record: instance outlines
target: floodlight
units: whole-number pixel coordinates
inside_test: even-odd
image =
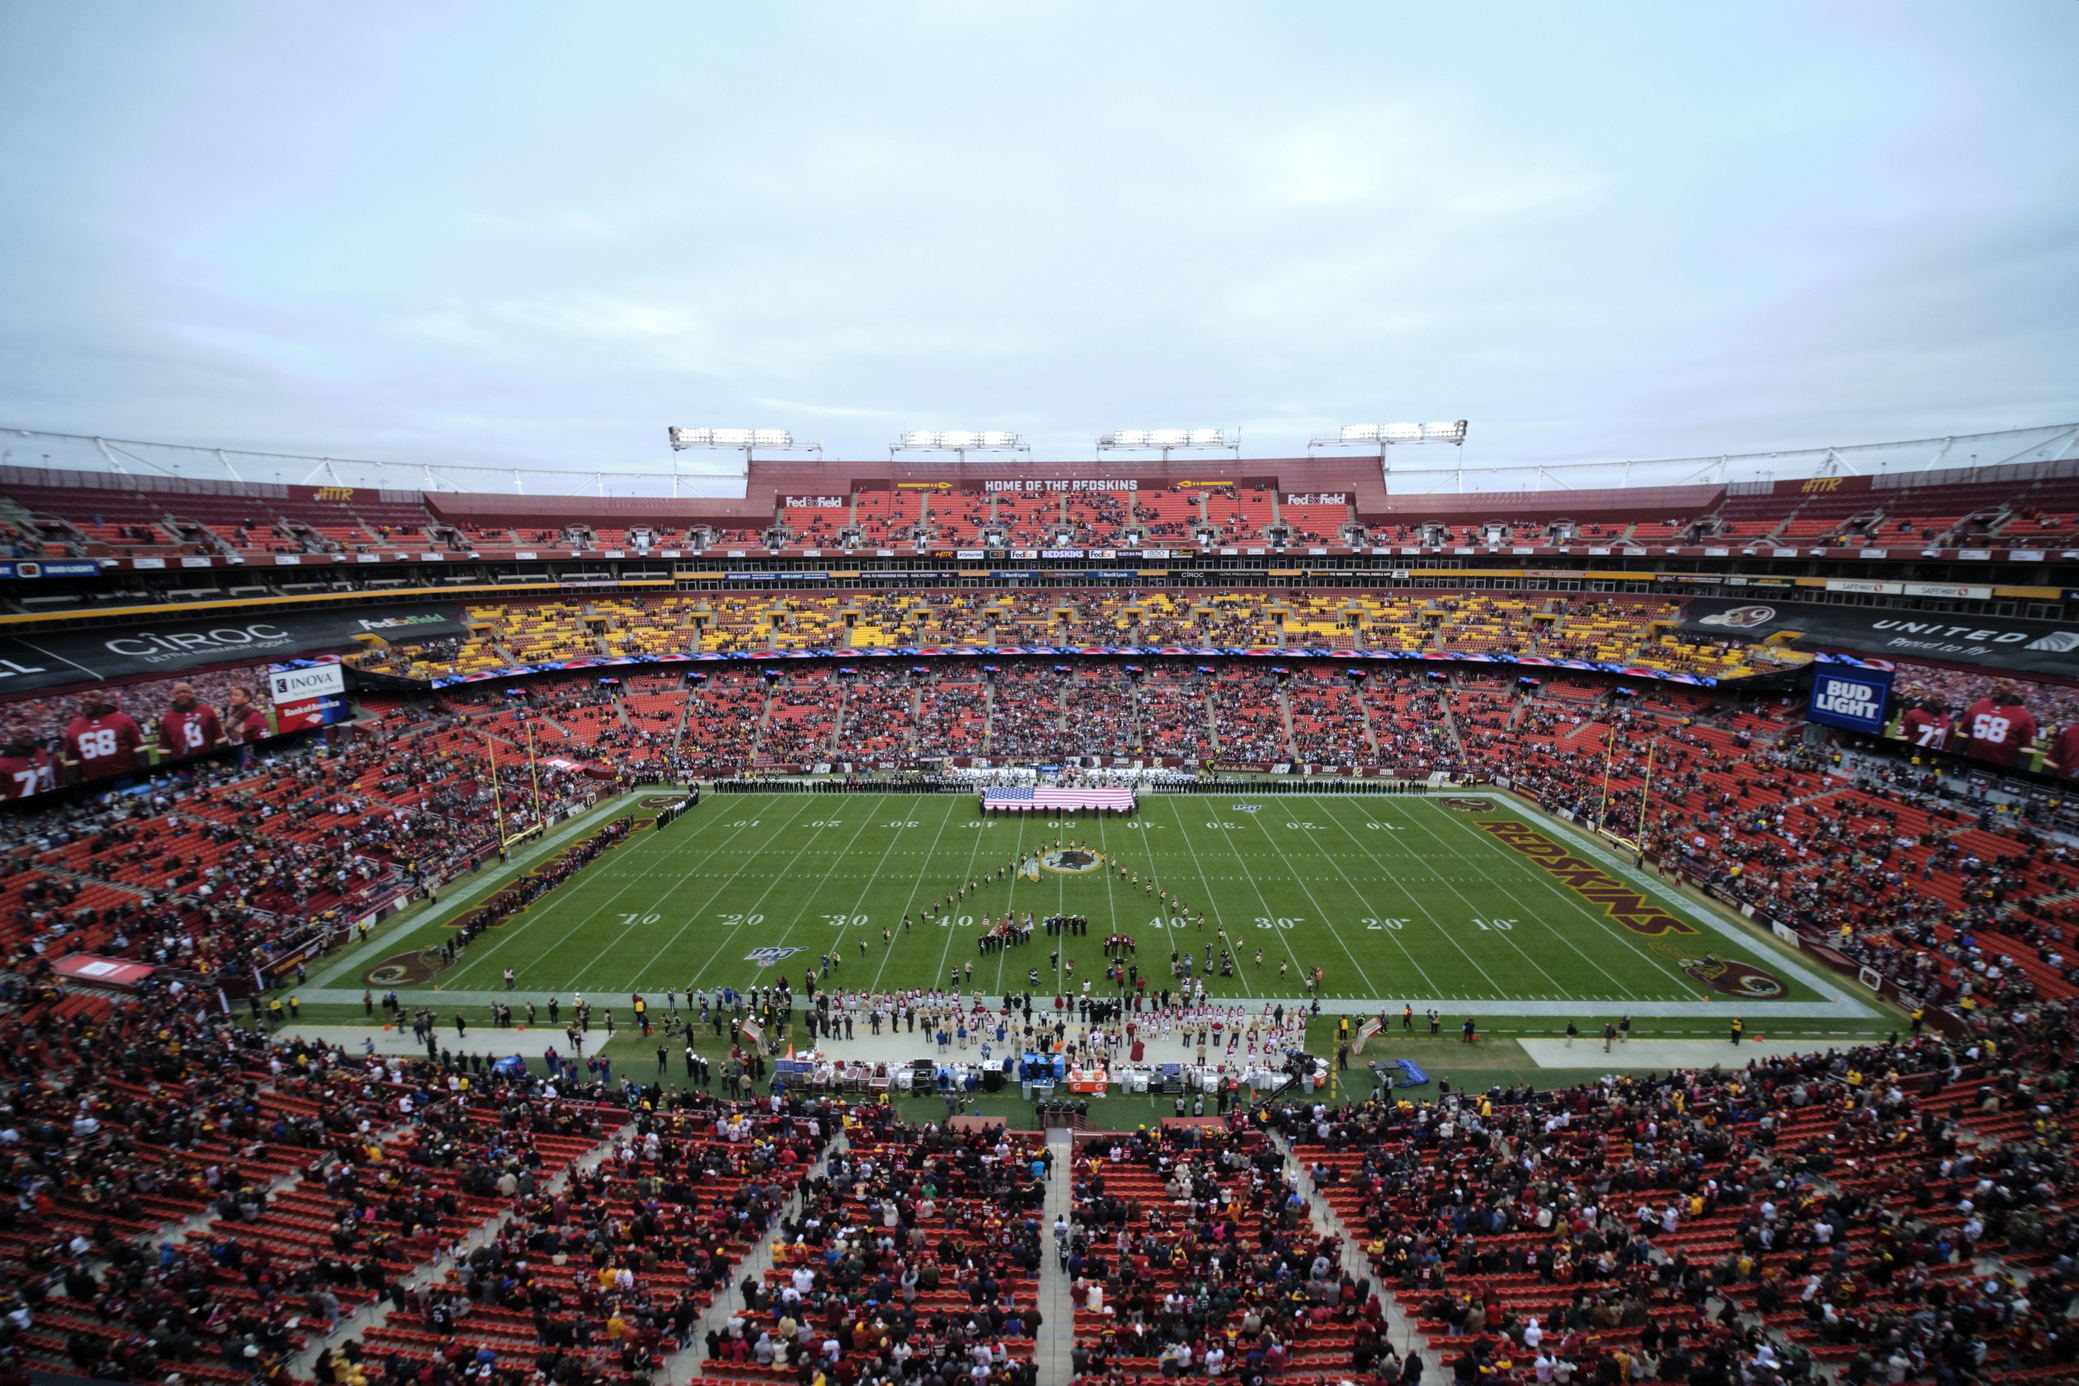
[[[1390,445],[1408,443],[1445,443],[1463,447],[1467,429],[1466,420],[1426,423],[1402,422],[1383,424],[1342,426],[1336,436],[1311,439],[1308,445],[1309,455],[1322,448],[1357,446],[1377,446],[1383,463]]]
[[[739,449],[745,451],[748,462],[754,449],[758,447],[812,451],[821,456],[821,444],[810,442],[797,442],[789,430],[779,429],[713,428],[691,428],[674,426],[667,429],[673,452],[694,448]]]
[[[949,431],[911,431],[900,433],[890,452],[908,450],[954,451],[964,459],[965,452],[971,450],[1005,450],[1029,453],[1030,449],[1020,435],[1002,430],[953,430]]]
[[[1239,453],[1239,443],[1226,438],[1224,430],[1213,428],[1165,428],[1161,429],[1120,429],[1100,436],[1097,445],[1100,452],[1115,449],[1142,449],[1161,450],[1166,456],[1170,451],[1181,448],[1218,448]]]

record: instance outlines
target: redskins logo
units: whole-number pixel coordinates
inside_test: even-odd
[[[1064,874],[1085,874],[1098,870],[1103,864],[1102,854],[1080,849],[1064,849],[1044,853],[1040,859],[1042,865],[1048,870]]]
[[[1782,981],[1765,971],[1743,962],[1721,959],[1707,954],[1700,958],[1685,958],[1678,964],[1686,974],[1721,994],[1755,1000],[1779,1000],[1788,993]]]
[[[1764,605],[1743,606],[1700,618],[1699,625],[1744,629],[1766,625],[1775,620],[1776,613],[1773,607]]]
[[[411,986],[430,980],[445,967],[437,948],[428,949],[399,954],[376,965],[364,974],[364,985],[380,987]]]

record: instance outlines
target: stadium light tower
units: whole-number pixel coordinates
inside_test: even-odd
[[[818,460],[822,460],[823,450],[820,443],[795,440],[790,431],[774,429],[688,428],[674,426],[667,429],[673,456],[672,486],[674,499],[678,496],[678,475],[676,453],[689,449],[722,449],[743,451],[745,460],[744,478],[758,446],[776,450],[796,450],[813,452]]]
[[[1032,449],[1022,436],[1005,431],[915,431],[902,433],[895,442],[889,445],[891,460],[901,451],[953,451],[959,462],[964,463],[966,453],[970,451],[1023,453],[1029,458]]]
[[[1232,452],[1238,461],[1240,453],[1239,429],[1231,440],[1218,428],[1196,428],[1192,429],[1127,429],[1101,435],[1096,442],[1100,461],[1103,453],[1115,450],[1159,450],[1166,464],[1172,451],[1184,449],[1216,449]]]
[[[1344,426],[1336,436],[1309,440],[1306,453],[1312,458],[1320,448],[1377,447],[1383,476],[1390,475],[1389,449],[1396,444],[1448,443],[1459,449],[1458,488],[1463,491],[1462,449],[1468,427],[1467,420],[1457,421]]]

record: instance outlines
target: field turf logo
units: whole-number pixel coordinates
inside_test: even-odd
[[[746,960],[751,961],[762,967],[773,965],[795,954],[805,952],[805,947],[766,946],[755,949],[746,955]]]
[[[1604,908],[1606,914],[1631,931],[1649,936],[1698,933],[1693,926],[1645,900],[1643,896],[1591,863],[1570,853],[1565,847],[1519,821],[1487,821],[1476,824],[1502,844],[1523,855],[1581,897]]]
[[[1070,848],[1045,853],[1040,858],[1040,862],[1047,870],[1063,874],[1085,874],[1098,870],[1103,864],[1102,854],[1082,849]]]
[[[1709,953],[1699,958],[1683,958],[1679,965],[1687,975],[1722,994],[1759,1000],[1780,999],[1788,993],[1782,981],[1768,973],[1743,962],[1717,958]]]
[[[1490,799],[1461,797],[1442,797],[1437,801],[1445,808],[1464,813],[1486,813],[1495,811],[1495,804]]]

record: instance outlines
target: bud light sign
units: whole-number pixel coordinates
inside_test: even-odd
[[[1809,719],[1818,723],[1869,734],[1880,734],[1884,724],[1884,712],[1893,677],[1892,672],[1864,668],[1839,672],[1822,665],[1815,677],[1808,710]]]

